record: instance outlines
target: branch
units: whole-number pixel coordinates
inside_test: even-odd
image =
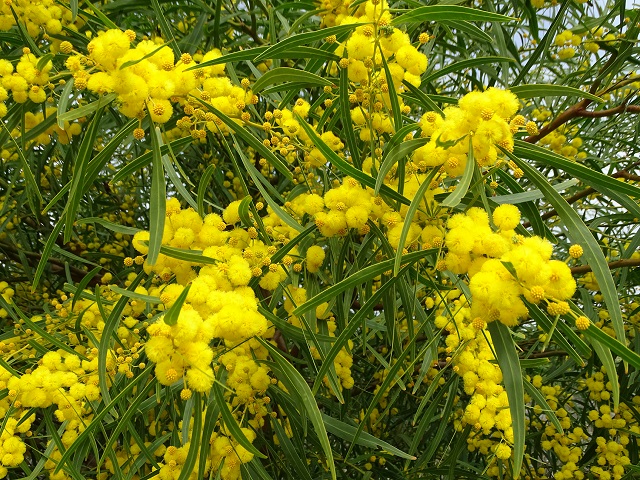
[[[624,259],[608,263],[609,269],[613,269],[629,267],[634,266],[640,266],[640,259]],[[581,274],[586,273],[592,271],[592,267],[589,265],[582,265],[580,266],[572,267],[570,271],[574,274]]]

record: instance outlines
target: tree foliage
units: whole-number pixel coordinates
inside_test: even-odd
[[[6,1],[0,8],[0,418],[0,478],[100,479],[459,478],[635,479],[640,471],[639,293],[640,233],[638,54],[640,12],[619,1],[434,2],[371,0],[122,1]]]

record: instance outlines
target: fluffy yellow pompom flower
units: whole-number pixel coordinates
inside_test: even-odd
[[[325,253],[321,246],[314,245],[308,248],[306,257],[307,263],[307,270],[311,273],[317,272],[324,261],[325,257]]]
[[[520,221],[521,215],[519,210],[515,205],[505,204],[496,208],[493,213],[493,220],[496,226],[502,230],[514,230]]]

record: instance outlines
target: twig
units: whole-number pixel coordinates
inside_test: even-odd
[[[624,259],[608,263],[609,269],[614,269],[635,266],[640,266],[640,259]],[[592,271],[592,267],[589,265],[582,265],[580,266],[572,267],[570,271],[574,274],[579,274],[586,273]]]

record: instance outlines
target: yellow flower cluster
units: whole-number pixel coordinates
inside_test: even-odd
[[[253,337],[266,335],[269,324],[257,310],[257,300],[252,289],[247,286],[253,275],[251,263],[246,259],[264,246],[260,241],[252,240],[248,232],[242,229],[236,229],[230,232],[225,231],[226,224],[220,216],[211,213],[204,220],[192,209],[182,209],[176,198],[167,201],[165,229],[162,241],[164,245],[185,250],[194,249],[201,250],[204,257],[215,262],[201,266],[197,273],[193,267],[198,265],[161,254],[154,266],[145,265],[145,271],[157,273],[164,282],[168,282],[174,274],[177,282],[154,287],[149,292],[159,296],[166,309],[171,307],[189,283],[189,291],[175,325],[168,325],[161,319],[146,329],[151,337],[144,348],[149,359],[156,363],[156,375],[162,384],[171,385],[184,377],[187,388],[200,392],[209,391],[214,380],[212,364],[214,352],[209,345],[214,338],[223,339],[228,347],[235,347]],[[246,383],[256,388],[242,389],[238,396],[247,399],[253,394],[253,390],[264,391],[266,387],[264,381],[268,370],[259,366],[246,354],[244,364],[251,364],[256,381]],[[133,245],[142,254],[148,253],[148,246],[141,242],[149,237],[149,232],[141,231],[134,236]],[[237,204],[231,204],[222,215],[231,225],[237,221]],[[239,374],[242,370],[232,367],[235,363],[228,359],[228,368]],[[236,383],[240,385],[247,379],[239,379]],[[250,245],[255,242],[262,245]]]
[[[453,423],[459,431],[466,425],[472,425],[477,433],[469,437],[468,444],[469,451],[479,450],[486,455],[492,447],[499,459],[506,460],[512,455],[510,445],[513,441],[513,433],[511,417],[506,392],[502,386],[502,374],[493,354],[490,335],[484,328],[484,322],[477,318],[473,318],[467,300],[460,296],[460,290],[453,290],[445,298],[438,300],[435,306],[436,310],[435,327],[444,329],[448,333],[445,340],[448,357],[453,363],[455,372],[462,377],[464,384],[464,391],[470,398],[464,410],[457,413],[459,420]],[[494,431],[499,433],[497,442],[492,440]]]
[[[233,86],[229,78],[224,75],[225,64],[221,64],[194,70],[189,70],[196,64],[190,54],[184,54],[176,61],[172,48],[150,40],[142,40],[132,49],[131,44],[136,38],[136,32],[113,29],[101,32],[87,45],[88,57],[78,53],[69,57],[65,64],[73,74],[76,89],[86,89],[98,94],[117,93],[120,112],[129,118],[142,118],[147,111],[155,123],[166,123],[174,115],[174,104],[180,101],[186,115],[177,125],[190,131],[196,121],[203,123],[213,132],[218,132],[218,128],[225,129],[222,125],[214,122],[215,116],[195,109],[186,99],[191,94],[208,102],[228,115],[239,117],[246,104],[254,100],[253,94],[241,87]],[[216,59],[222,55],[218,48],[197,57],[203,62]]]
[[[71,10],[52,0],[13,0],[0,3],[0,31],[7,31],[17,24],[12,12],[12,8],[21,23],[26,27],[27,31],[32,38],[38,38],[44,31],[48,34],[57,35],[62,33],[63,27],[71,23],[72,18],[72,14]]]
[[[403,113],[408,113],[411,109],[404,104],[399,94],[405,91],[403,80],[417,87],[421,84],[420,76],[427,70],[427,56],[411,43],[408,34],[390,25],[391,17],[387,0],[375,1],[370,0],[360,4],[350,16],[344,9],[338,16],[331,13],[325,14],[325,20],[336,25],[361,24],[349,37],[345,43],[338,46],[335,53],[346,56],[339,63],[340,68],[347,68],[349,80],[357,87],[348,99],[352,105],[351,116],[362,140],[367,141],[378,135],[394,132],[390,95],[397,95],[400,108]],[[383,67],[383,61],[387,63],[388,73]]]
[[[53,66],[51,60],[46,61],[38,68],[39,59],[30,52],[28,48],[24,48],[24,53],[15,67],[15,71],[12,63],[4,59],[0,59],[0,118],[5,116],[7,112],[7,108],[4,102],[9,98],[9,91],[15,103],[25,103],[28,99],[35,103],[42,103],[46,101],[47,97],[47,89],[51,88],[49,82],[49,73]]]
[[[443,166],[450,176],[458,176],[464,171],[469,151],[469,136],[471,136],[474,158],[481,167],[488,167],[495,164],[499,155],[498,146],[510,151],[513,149],[513,134],[522,129],[532,130],[536,125],[529,123],[521,116],[514,116],[520,108],[520,103],[515,95],[508,91],[492,87],[483,92],[476,91],[468,93],[460,99],[458,106],[450,106],[443,111],[444,118],[435,112],[428,112],[423,115],[420,121],[423,137],[430,137],[431,141],[413,152],[413,163],[430,167]]]
[[[494,210],[492,221],[498,231],[492,230],[487,213],[479,208],[472,208],[464,214],[457,214],[448,219],[444,243],[447,251],[442,268],[457,274],[468,274],[470,290],[473,296],[471,315],[487,322],[498,320],[508,326],[513,326],[529,312],[520,296],[534,303],[546,300],[554,315],[568,313],[570,308],[564,301],[573,295],[576,285],[568,265],[558,260],[551,260],[552,244],[546,240],[535,236],[526,238],[514,232],[520,221],[520,211],[514,205],[501,205]]]

